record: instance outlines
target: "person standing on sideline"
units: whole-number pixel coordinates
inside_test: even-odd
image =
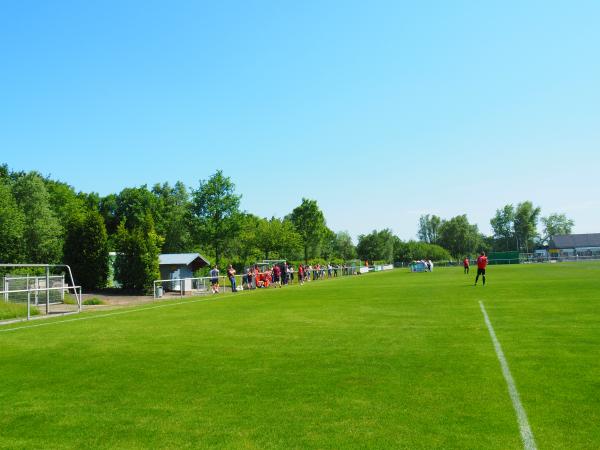
[[[288,284],[289,276],[289,266],[287,262],[287,261],[283,264],[282,269],[282,282],[285,286],[286,285]]]
[[[215,294],[219,293],[219,271],[217,266],[216,264],[210,272],[210,278],[212,293]]]
[[[488,261],[487,257],[486,257],[484,252],[481,252],[481,253],[477,260],[477,267],[478,265],[477,275],[475,280],[475,284],[476,286],[480,275],[482,276],[483,282],[484,287],[486,283],[486,269]]]
[[[248,290],[252,289],[252,285],[253,273],[252,268],[247,268],[246,277],[246,285],[245,289],[249,289]]]
[[[235,276],[236,272],[232,266],[231,263],[228,267],[227,272],[227,276],[231,284],[232,293],[233,292],[237,292]]]
[[[274,265],[273,270],[273,282],[276,287],[277,285],[281,288],[282,287],[281,282],[281,269],[279,265]]]
[[[464,274],[469,274],[470,264],[468,256],[467,258],[466,256],[463,262],[464,272]]]

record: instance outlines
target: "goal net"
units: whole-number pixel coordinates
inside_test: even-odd
[[[0,264],[0,311],[5,311],[0,315],[0,319],[22,318],[43,314],[57,314],[81,311],[81,290],[79,286],[75,286],[70,268],[64,265],[24,264]]]

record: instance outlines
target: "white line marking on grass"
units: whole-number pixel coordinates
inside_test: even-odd
[[[503,351],[494,331],[493,327],[485,309],[483,302],[479,301],[480,306],[499,361],[501,366],[503,375],[508,386],[508,390],[516,413],[523,445],[526,450],[536,450],[536,443],[531,429],[528,420],[525,410],[521,402],[520,397]]]
[[[150,310],[167,307],[208,301],[216,299],[212,298],[205,298],[194,300],[184,301],[173,303],[166,303],[144,308],[131,308],[126,310],[103,314],[93,315],[59,321],[42,323],[4,329],[0,329],[0,332],[8,332],[25,329],[56,325],[71,322],[101,318],[126,314]]]
[[[185,301],[174,303],[167,303],[144,308],[137,308],[133,307],[124,311],[119,311],[111,313],[83,317],[79,317],[62,321],[48,322],[4,329],[0,328],[0,333],[45,326],[49,326],[64,323],[107,317],[149,310],[171,306],[175,306],[185,304],[189,304],[213,300],[217,299],[212,297],[210,298],[204,298],[196,300]],[[333,277],[327,281],[338,280],[351,280],[352,276],[341,276],[339,277]],[[0,324],[0,327],[7,326],[15,322],[7,322],[9,323]],[[297,284],[295,285],[290,285],[290,287],[301,287]],[[22,322],[24,320],[18,320],[18,322]],[[72,315],[76,313],[68,313]]]

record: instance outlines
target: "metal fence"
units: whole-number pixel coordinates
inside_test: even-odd
[[[535,255],[528,256],[522,259],[522,263],[545,263],[568,262],[579,262],[596,261],[600,261],[600,254],[584,255],[571,254],[555,255],[546,256],[542,255],[539,256],[534,254]]]
[[[328,267],[324,266],[319,268],[310,267],[306,272],[301,282],[297,270],[283,274],[278,282],[269,271],[257,272],[251,272],[249,277],[247,273],[235,275],[235,286],[238,291],[249,290],[297,284],[307,282],[319,281],[356,275],[368,271],[355,266],[336,266]],[[179,278],[158,280],[154,280],[153,293],[154,299],[165,297],[177,297],[207,295],[214,293],[232,292],[233,288],[229,279],[223,275],[218,275],[216,284],[213,284],[214,277]],[[391,270],[393,265],[372,267],[370,271]]]

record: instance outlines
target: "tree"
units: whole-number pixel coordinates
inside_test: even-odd
[[[514,206],[511,204],[507,204],[502,209],[498,209],[494,217],[490,221],[490,223],[494,233],[494,248],[500,251],[505,251],[513,249],[517,247],[514,228],[515,212]]]
[[[398,239],[394,246],[394,261],[409,262],[417,260],[447,261],[451,259],[450,253],[444,248],[438,245],[419,241],[412,241],[404,242]]]
[[[93,210],[100,211],[101,198],[98,193],[94,192],[88,193],[82,192],[78,192],[77,196],[87,210]]]
[[[7,164],[6,163],[1,165],[0,166],[0,183],[3,182],[8,182],[10,178],[10,171]]]
[[[395,239],[395,237],[389,228],[380,231],[374,230],[369,235],[359,235],[357,247],[356,249],[358,256],[361,260],[376,261],[381,261],[392,262],[393,258]]]
[[[280,222],[281,224],[279,232],[279,243],[276,249],[280,256],[288,259],[295,258],[302,249],[302,240],[293,223],[288,219],[283,218]]]
[[[125,223],[127,228],[131,230],[143,225],[146,220],[147,215],[151,215],[156,226],[158,210],[156,198],[148,189],[146,185],[134,188],[126,188],[122,190],[116,198],[116,202],[115,219],[118,224]]]
[[[307,264],[309,258],[316,257],[326,229],[326,223],[323,213],[319,208],[316,201],[303,198],[301,205],[295,208],[290,215],[289,218],[295,227],[300,236],[304,252],[304,260]]]
[[[541,240],[542,244],[547,244],[552,237],[558,235],[566,234],[570,234],[574,225],[574,221],[570,219],[564,214],[553,213],[546,217],[542,217],[541,221],[544,226],[543,235]]]
[[[73,187],[65,183],[45,178],[44,183],[48,192],[50,204],[52,210],[61,224],[65,224],[64,229],[74,216],[85,214],[86,206],[83,199],[79,196],[78,196]]]
[[[105,287],[109,271],[109,256],[108,239],[104,220],[98,211],[91,210],[84,214],[73,217],[67,228],[64,250],[64,257],[65,263],[70,265],[77,283],[87,290],[93,290]]]
[[[171,253],[188,252],[192,250],[193,244],[191,232],[191,206],[187,189],[183,183],[177,182],[172,188],[167,182],[161,185],[157,184],[153,187],[152,192],[155,197],[156,211],[155,210],[156,229],[158,234],[164,237],[164,241],[162,251],[165,253]]]
[[[236,240],[232,243],[231,250],[239,259],[240,266],[247,266],[254,263],[263,256],[264,252],[257,247],[258,240],[257,235],[259,224],[263,219],[248,213],[241,213],[239,217],[239,229]]]
[[[240,215],[239,206],[241,196],[235,195],[235,186],[229,178],[224,176],[223,171],[219,170],[207,180],[201,180],[198,189],[192,192],[193,202],[192,210],[195,218],[198,238],[202,243],[212,249],[215,257],[216,264],[219,264],[221,258],[240,228]]]
[[[301,239],[294,226],[289,220],[283,220],[272,217],[270,220],[262,219],[258,222],[256,233],[256,247],[260,249],[265,259],[269,259],[272,256],[289,258],[291,254],[297,252],[301,245]]]
[[[23,262],[23,240],[25,225],[25,219],[24,215],[18,207],[6,178],[0,180],[0,262],[5,263],[19,263]]]
[[[440,225],[440,234],[439,241],[440,245],[448,250],[454,257],[459,258],[469,255],[475,252],[480,244],[480,236],[477,225],[473,225],[469,223],[466,215],[460,215],[445,221]]]
[[[356,248],[353,243],[352,239],[350,235],[347,231],[340,231],[335,235],[334,250],[334,255],[346,261],[356,258]]]
[[[378,239],[377,230],[373,230],[371,233],[364,235],[362,234],[358,236],[358,241],[356,249],[358,258],[362,260],[368,260],[372,261],[381,259],[380,249],[378,247]]]
[[[432,244],[437,244],[439,237],[439,230],[442,223],[442,219],[435,215],[428,215],[421,215],[419,222],[418,237],[420,241]]]
[[[519,251],[522,247],[527,252],[534,247],[534,239],[537,235],[537,224],[539,216],[541,212],[541,208],[533,206],[532,202],[526,200],[525,202],[519,203],[515,211],[514,226],[515,234],[518,240],[519,246]]]
[[[110,194],[106,196],[99,199],[98,207],[100,213],[103,217],[109,236],[116,234],[119,223],[120,225],[119,219],[117,216],[117,194]]]
[[[25,175],[18,175],[12,189],[16,201],[24,216],[24,230],[23,234],[24,252],[24,257],[28,263],[59,263],[62,257],[63,229],[51,207],[50,198],[42,177],[33,171]]]
[[[332,260],[335,256],[335,248],[336,234],[330,229],[326,226],[323,232],[321,242],[318,251],[320,257],[326,260]]]
[[[117,254],[115,262],[115,279],[120,282],[124,289],[139,292],[151,292],[153,285],[153,281],[160,278],[159,263],[159,254],[162,243],[162,239],[155,231],[152,217],[148,214],[143,223],[132,229],[128,229],[125,223],[121,223],[118,227],[115,239]]]

